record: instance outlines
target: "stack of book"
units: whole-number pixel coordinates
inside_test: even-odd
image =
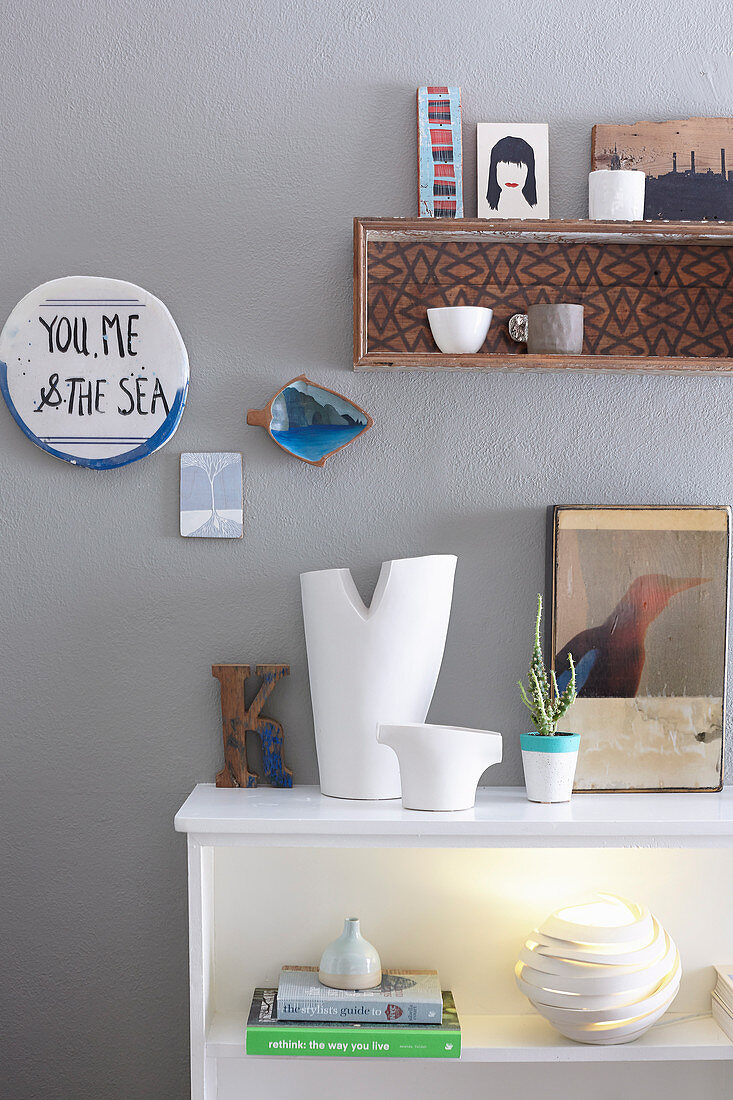
[[[316,967],[283,967],[277,989],[255,989],[246,1030],[246,1052],[253,1055],[370,1057],[459,1058],[461,1049],[460,1027],[452,994],[441,990],[437,972],[426,970],[384,970],[381,984],[374,989],[358,991],[337,990],[321,985]]]
[[[717,977],[717,982],[712,994],[712,1013],[715,1020],[731,1041],[733,1041],[733,965],[716,967]]]

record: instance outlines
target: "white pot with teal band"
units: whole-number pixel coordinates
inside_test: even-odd
[[[571,799],[580,741],[580,734],[558,733],[551,736],[541,735],[533,731],[520,736],[525,782],[528,800],[541,803],[567,802]]]

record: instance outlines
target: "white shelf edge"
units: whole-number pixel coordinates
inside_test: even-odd
[[[534,1014],[512,1015],[461,1015],[462,1049],[460,1062],[605,1062],[733,1060],[733,1045],[709,1014],[687,1015],[669,1013],[642,1038],[630,1044],[603,1046],[576,1043],[561,1036],[541,1017]],[[206,1042],[206,1058],[247,1058],[244,1043],[246,1017],[244,1013],[216,1013],[211,1021]],[[268,1060],[279,1061],[284,1059],[267,1056]]]
[[[733,1060],[733,1045],[709,1014],[693,1015],[670,1014],[634,1043],[603,1046],[576,1043],[559,1035],[546,1020],[536,1015],[500,1016],[467,1016],[462,1024],[464,1040],[462,1059],[467,1061],[586,1062],[620,1062],[684,1060],[708,1061],[713,1060]]]
[[[733,786],[720,792],[577,794],[570,803],[549,805],[529,804],[523,788],[479,788],[475,809],[453,813],[434,813],[404,810],[399,800],[364,802],[323,797],[316,786],[297,786],[289,790],[262,788],[247,790],[218,789],[212,784],[198,784],[175,817],[175,827],[202,845],[235,845],[333,847],[465,846],[482,847],[677,847],[733,848]]]

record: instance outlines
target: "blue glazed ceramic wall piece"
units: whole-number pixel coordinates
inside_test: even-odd
[[[25,296],[12,311],[0,335],[0,388],[13,418],[25,434],[42,450],[70,463],[95,469],[110,469],[142,459],[162,447],[173,436],[184,410],[189,378],[188,357],[180,332],[163,302],[130,282],[90,276],[71,276],[44,283]]]
[[[276,394],[264,409],[250,409],[247,413],[247,424],[265,427],[275,443],[292,456],[312,465],[323,466],[327,458],[347,445],[372,426],[373,420],[364,410],[339,393],[311,382],[303,375],[292,380]]]

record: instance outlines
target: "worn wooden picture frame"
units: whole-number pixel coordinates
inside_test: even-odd
[[[712,791],[722,789],[729,573],[730,510],[726,507],[557,507],[554,512],[552,630],[553,664],[561,690],[568,675],[568,652],[576,663],[578,698],[563,721],[565,731],[582,734],[575,787],[579,791]]]

